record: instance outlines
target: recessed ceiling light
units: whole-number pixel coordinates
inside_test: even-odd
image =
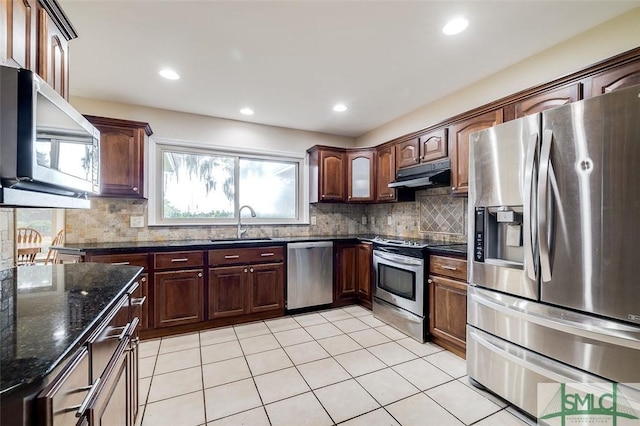
[[[344,104],[340,103],[338,104],[336,104],[333,108],[334,111],[339,112],[343,112],[347,110],[347,108]]]
[[[242,108],[240,111],[241,114],[246,115],[253,115],[254,113],[254,111],[250,108]]]
[[[176,72],[170,69],[162,69],[159,73],[161,76],[167,79],[172,80],[178,80],[181,76]]]
[[[444,34],[449,35],[454,35],[460,33],[465,30],[468,26],[469,22],[465,18],[459,17],[450,21],[444,26],[442,30]]]

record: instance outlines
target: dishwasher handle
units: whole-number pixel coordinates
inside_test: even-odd
[[[333,248],[333,241],[311,241],[309,242],[288,243],[287,246],[288,249],[302,249],[323,248]]]

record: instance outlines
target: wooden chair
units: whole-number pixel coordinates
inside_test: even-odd
[[[39,231],[32,228],[16,228],[16,242],[18,245],[22,244],[26,244],[36,246],[42,243],[42,236]],[[21,249],[22,248],[18,247],[17,260],[17,264],[20,265],[31,264],[35,263],[35,259],[38,251],[32,250],[27,251],[29,252],[21,253]]]
[[[54,237],[51,242],[51,246],[48,252],[45,260],[45,264],[54,263],[58,263],[58,250],[51,248],[53,246],[58,246],[64,244],[65,238],[65,234],[64,229],[61,229]]]

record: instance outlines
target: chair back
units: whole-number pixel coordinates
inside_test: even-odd
[[[52,240],[51,245],[47,254],[47,256],[45,260],[45,264],[54,263],[58,263],[58,250],[51,248],[51,247],[56,246],[63,245],[65,240],[64,227],[56,234]]]
[[[42,236],[38,230],[31,228],[16,228],[16,240],[17,244],[30,244],[37,245],[42,243]],[[36,256],[36,252],[24,254],[18,253],[17,265],[30,264],[34,264]]]

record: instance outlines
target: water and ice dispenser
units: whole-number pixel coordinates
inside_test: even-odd
[[[474,257],[474,261],[505,266],[522,267],[524,260],[524,251],[522,241],[522,225],[523,221],[522,206],[512,207],[476,207],[475,214]]]

